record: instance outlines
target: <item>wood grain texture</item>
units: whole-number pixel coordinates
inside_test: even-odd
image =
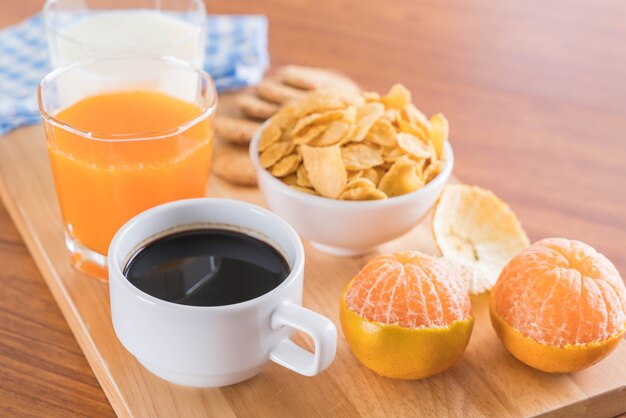
[[[21,129],[0,142],[0,194],[115,411],[120,416],[249,416],[372,415],[413,416],[419,414],[437,415],[514,416],[546,412],[559,413],[560,409],[576,403],[576,411],[598,411],[614,415],[626,408],[626,344],[622,344],[604,361],[591,369],[571,375],[555,376],[534,371],[512,358],[498,341],[488,319],[486,295],[472,299],[476,323],[469,347],[460,361],[450,371],[423,381],[396,381],[380,377],[363,367],[353,356],[344,340],[340,338],[336,361],[326,372],[312,379],[300,376],[271,363],[261,375],[246,382],[222,389],[191,389],[169,384],[151,375],[118,342],[111,325],[107,284],[83,275],[70,267],[63,237],[43,135],[39,127]],[[338,301],[345,283],[365,263],[366,258],[337,258],[320,253],[306,245],[305,291],[304,305],[325,315],[338,324]],[[424,222],[408,235],[383,246],[378,251],[383,252],[412,248],[435,253],[428,222]],[[261,196],[257,190],[236,188],[213,178],[208,187],[208,195],[235,198],[261,204]]]
[[[96,379],[29,254],[4,208],[0,208],[0,402],[0,416],[60,416],[75,415],[108,417],[114,414]]]
[[[624,277],[626,261],[623,245],[626,228],[626,192],[626,148],[623,138],[626,127],[626,24],[626,3],[616,0],[593,3],[580,0],[475,2],[378,0],[367,1],[343,0],[311,2],[303,0],[213,0],[207,3],[208,12],[260,12],[270,17],[270,48],[273,65],[296,63],[339,68],[367,88],[383,90],[396,81],[403,81],[414,93],[416,103],[427,113],[444,111],[451,121],[457,177],[494,190],[514,207],[532,239],[548,236],[564,236],[585,240],[611,258]],[[289,373],[275,367],[245,386],[220,390],[233,414],[287,415],[300,412],[283,403],[286,398],[336,415],[391,415],[407,404],[421,405],[420,414],[442,412],[427,405],[462,405],[479,396],[483,406],[466,410],[467,414],[478,415],[503,404],[518,416],[550,411],[556,415],[606,416],[615,414],[626,385],[619,382],[625,370],[603,364],[568,377],[539,375],[524,367],[514,381],[502,379],[491,386],[473,388],[469,395],[457,396],[453,388],[466,388],[474,375],[484,375],[499,367],[517,370],[521,368],[490,337],[475,335],[463,360],[452,371],[454,378],[444,376],[415,384],[390,385],[386,379],[372,378],[342,347],[335,365],[311,384],[280,380]],[[0,415],[37,416],[90,415],[104,416],[112,414],[31,259],[5,212],[0,210],[0,376]],[[15,23],[41,8],[41,0],[0,0],[0,26]],[[328,256],[320,261],[348,277],[362,265],[362,259],[342,268]],[[18,137],[40,137],[36,127],[13,133],[0,140],[2,146]],[[596,398],[593,388],[606,382],[622,387],[608,396]],[[210,402],[190,390],[177,400],[201,399],[209,413],[223,402]],[[321,292],[308,288],[304,303],[316,309]],[[553,411],[570,397],[590,397],[557,412]],[[320,309],[330,310],[335,287],[330,287]],[[423,387],[449,389],[447,397],[439,398]],[[484,339],[494,345],[487,352],[471,350]],[[543,404],[538,394],[550,393],[554,404]],[[355,402],[356,387],[364,387],[361,402]],[[255,404],[262,396],[268,409],[258,410]],[[517,398],[531,399],[532,408],[517,403]],[[307,274],[315,274],[317,268],[308,263]],[[423,395],[419,401],[410,401],[416,391]],[[477,305],[477,321],[486,313]],[[509,360],[478,362],[492,357]],[[30,169],[23,163],[21,169],[27,177]],[[318,388],[329,384],[329,394]],[[340,384],[347,375],[351,384]],[[145,410],[155,412],[148,403]]]

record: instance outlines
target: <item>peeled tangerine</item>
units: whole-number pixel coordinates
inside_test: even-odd
[[[492,293],[490,307],[491,319],[498,336],[512,355],[529,366],[547,372],[570,372],[586,368],[604,358],[617,346],[626,329],[626,288],[617,270],[607,258],[583,242],[561,238],[549,238],[537,242],[513,258],[503,270]]]
[[[469,341],[474,323],[469,297],[455,277],[454,271],[439,259],[414,251],[409,251],[375,257],[348,283],[341,298],[340,317],[344,335],[354,354],[364,365],[383,376],[401,379],[420,379],[442,372],[453,365],[463,353]]]

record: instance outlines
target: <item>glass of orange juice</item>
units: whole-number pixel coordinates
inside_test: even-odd
[[[106,257],[109,244],[117,230],[129,219],[148,208],[170,201],[204,196],[210,169],[213,140],[213,123],[217,102],[217,97],[212,79],[207,73],[184,61],[169,57],[116,57],[84,61],[54,70],[41,81],[38,94],[52,172],[65,230],[66,245],[71,253],[74,266],[80,270],[102,278],[107,278]]]

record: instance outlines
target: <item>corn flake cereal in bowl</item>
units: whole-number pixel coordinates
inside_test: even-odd
[[[438,114],[429,119],[411,102],[411,94],[404,86],[396,83],[384,97],[372,92],[351,96],[328,90],[316,92],[297,102],[289,105],[278,112],[264,129],[258,145],[259,159],[263,168],[296,190],[329,198],[344,200],[373,200],[390,198],[419,190],[436,177],[443,167],[445,159],[444,148],[448,133],[448,122],[442,114]],[[292,183],[293,173],[299,173],[300,182]]]
[[[448,125],[444,115],[438,114],[429,119],[411,102],[411,93],[403,86],[397,83],[384,97],[374,93],[349,94],[328,90],[320,90],[284,107],[262,126],[251,142],[250,155],[258,175],[260,188],[269,207],[289,222],[303,238],[308,239],[319,249],[338,255],[354,255],[363,253],[410,230],[433,205],[452,171],[453,155],[448,140]]]

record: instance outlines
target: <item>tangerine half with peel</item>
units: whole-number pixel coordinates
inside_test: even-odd
[[[366,367],[383,376],[401,379],[420,379],[434,375],[451,367],[462,355],[470,339],[474,321],[469,298],[449,266],[437,258],[415,251],[407,251],[374,257],[347,285],[341,297],[340,316],[343,333],[353,353]]]
[[[619,343],[626,329],[626,287],[614,265],[604,256],[583,242],[561,238],[548,238],[537,242],[514,257],[503,270],[492,292],[490,304],[490,313],[492,324],[498,336],[510,353],[519,360],[532,367],[546,372],[561,373],[576,371],[591,366],[609,354]]]

